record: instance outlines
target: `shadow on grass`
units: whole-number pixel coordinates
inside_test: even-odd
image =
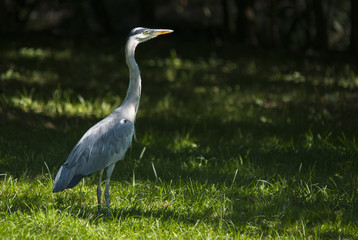
[[[236,170],[242,167],[243,162],[247,162],[262,172],[262,176],[251,176],[257,178],[278,175],[288,177],[300,168],[304,171],[316,166],[325,166],[321,168],[317,167],[323,178],[331,175],[336,171],[351,170],[358,169],[357,163],[353,161],[357,156],[357,149],[354,142],[348,139],[340,143],[334,136],[324,140],[325,136],[303,135],[308,126],[299,122],[290,124],[256,124],[256,122],[246,122],[232,121],[224,124],[220,119],[204,119],[189,121],[183,119],[163,116],[154,118],[142,118],[137,120],[137,137],[141,132],[143,137],[130,148],[124,161],[118,163],[120,170],[115,171],[114,176],[130,179],[134,168],[138,178],[153,179],[153,163],[158,174],[163,180],[190,177],[207,181],[214,179],[221,182],[230,181]],[[0,138],[3,158],[0,164],[2,170],[18,177],[25,172],[31,175],[38,175],[43,169],[45,161],[51,170],[58,168],[63,164],[72,148],[85,132],[101,119],[93,117],[73,117],[59,116],[53,117],[31,112],[25,112],[20,109],[12,108],[3,113],[0,126],[2,133]],[[146,151],[143,159],[138,159],[144,147]],[[293,137],[295,142],[290,142]]]

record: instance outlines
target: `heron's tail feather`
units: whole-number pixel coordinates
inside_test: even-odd
[[[77,174],[76,176],[76,169],[75,167],[69,168],[67,166],[63,165],[58,172],[55,179],[53,187],[53,193],[59,192],[64,190],[67,188],[71,188],[77,185],[84,176],[80,174]]]

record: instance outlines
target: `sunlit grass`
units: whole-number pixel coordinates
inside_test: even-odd
[[[206,57],[199,57],[168,48],[161,58],[145,47],[138,49],[138,61],[142,70],[143,90],[136,125],[137,142],[129,149],[125,160],[117,164],[110,184],[112,218],[97,214],[96,195],[97,176],[93,175],[73,189],[57,194],[51,194],[54,175],[74,145],[87,129],[116,108],[124,98],[128,81],[128,74],[123,57],[113,53],[117,45],[96,47],[83,46],[76,48],[61,43],[56,47],[5,46],[1,49],[0,68],[1,93],[0,100],[0,237],[6,239],[38,238],[57,239],[70,238],[97,239],[144,239],[148,238],[167,239],[260,239],[275,238],[292,239],[358,239],[357,199],[358,183],[358,148],[356,143],[357,97],[357,68],[348,61],[332,62],[293,56],[283,56],[270,53],[253,54],[244,52],[239,56],[221,50]]]
[[[30,91],[24,90],[24,92],[19,92],[18,96],[14,96],[9,99],[2,99],[2,101],[12,107],[20,109],[26,112],[41,113],[50,116],[94,116],[99,118],[109,114],[116,106],[114,104],[119,102],[117,98],[110,99],[111,103],[106,100],[102,99],[96,99],[93,101],[87,101],[80,95],[74,96],[73,91],[62,91],[61,89],[57,89],[52,93],[52,97],[46,101],[44,100],[39,100],[34,97],[35,93],[35,89],[31,89]]]
[[[58,75],[52,72],[48,71],[36,71],[36,70],[31,72],[27,71],[25,73],[21,73],[17,71],[10,68],[5,73],[1,74],[0,79],[4,81],[8,81],[15,80],[25,82],[39,83],[42,84],[48,82],[54,82],[58,80]]]
[[[38,48],[26,47],[22,47],[18,49],[7,49],[3,51],[3,56],[11,60],[14,59],[19,59],[23,58],[28,59],[40,60],[42,61],[51,58],[58,60],[70,59],[72,55],[70,50],[68,49],[63,50],[48,48]]]

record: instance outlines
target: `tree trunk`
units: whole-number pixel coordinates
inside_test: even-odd
[[[5,1],[0,0],[0,35],[4,34],[8,31],[9,19],[7,7],[5,3]]]
[[[306,25],[305,32],[305,47],[308,48],[312,48],[314,45],[314,39],[313,35],[314,29],[313,25],[314,19],[314,13],[312,10],[313,7],[312,0],[307,0],[305,1],[306,7],[304,15],[306,23],[304,24]]]
[[[358,51],[358,14],[357,16],[358,10],[358,1],[356,0],[351,0],[351,27],[350,46],[350,50],[355,53],[357,53]]]
[[[313,0],[313,5],[315,17],[316,29],[316,45],[319,50],[324,51],[328,49],[328,35],[327,18],[321,0]]]
[[[113,33],[113,28],[110,16],[105,5],[105,1],[99,0],[91,0],[90,2],[94,13],[97,20],[100,25],[103,29],[104,33],[109,34]]]
[[[251,45],[257,46],[258,44],[256,28],[256,19],[254,5],[254,0],[236,0],[236,3],[238,7],[237,28],[237,33],[239,40],[239,41],[248,43]]]
[[[222,0],[221,3],[222,3],[223,15],[223,29],[227,35],[228,31],[229,33],[229,17],[228,4],[228,0]]]
[[[277,23],[276,11],[276,7],[275,0],[270,0],[270,34],[271,46],[272,44],[275,48],[276,47],[281,44],[280,43],[279,28],[279,27]]]

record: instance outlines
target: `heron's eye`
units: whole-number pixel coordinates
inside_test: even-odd
[[[148,30],[145,30],[141,33],[146,34],[148,33]]]

